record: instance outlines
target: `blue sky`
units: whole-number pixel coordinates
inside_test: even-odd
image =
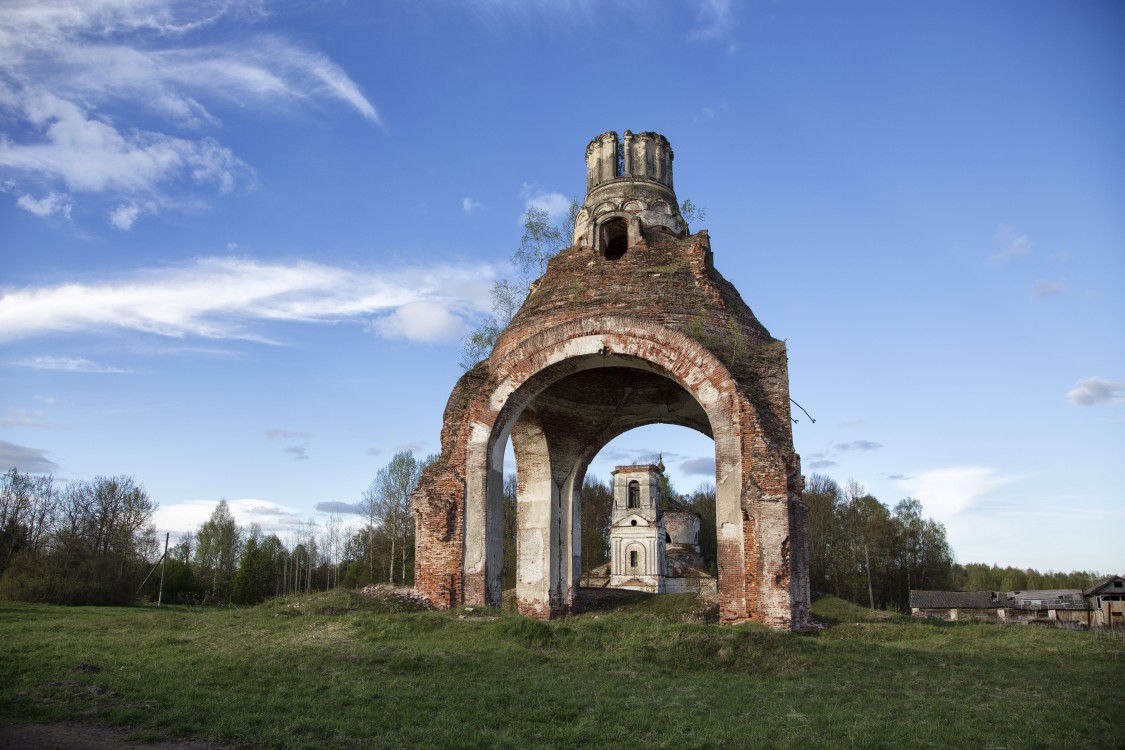
[[[158,526],[176,532],[192,529],[225,497],[241,519],[273,530],[353,504],[394,451],[437,452],[442,409],[459,372],[459,340],[488,308],[490,283],[505,276],[529,204],[558,212],[584,191],[584,145],[604,130],[656,130],[672,143],[677,194],[704,207],[717,264],[773,335],[789,342],[791,394],[817,421],[796,411],[795,440],[806,471],[859,482],[888,505],[911,495],[947,527],[958,560],[1055,569],[1125,570],[1124,546],[1112,542],[1125,517],[1125,34],[1125,6],[1117,2],[635,2],[472,0],[379,3],[125,0],[7,0],[0,16],[0,464],[67,480],[133,473],[159,503]],[[685,429],[653,427],[628,433],[603,450],[594,474],[662,452],[678,490],[712,479],[712,442]]]

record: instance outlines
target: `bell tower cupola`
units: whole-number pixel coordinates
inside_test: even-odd
[[[587,193],[575,221],[572,245],[593,248],[595,253],[609,260],[619,259],[632,247],[643,242],[645,231],[661,231],[682,237],[688,233],[688,225],[681,215],[674,191],[672,170],[673,152],[666,137],[654,132],[633,133],[627,129],[621,138],[612,130],[594,138],[586,148]]]

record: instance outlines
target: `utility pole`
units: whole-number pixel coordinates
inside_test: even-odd
[[[164,552],[162,560],[161,575],[158,597],[158,601],[157,605],[161,607],[163,590],[165,578],[165,574],[167,559],[169,538],[170,536],[170,532],[166,532],[166,538]]]

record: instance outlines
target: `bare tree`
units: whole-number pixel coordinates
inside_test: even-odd
[[[343,540],[343,524],[341,516],[336,513],[331,513],[325,525],[323,537],[326,557],[328,562],[331,579],[328,584],[331,588],[339,584],[339,564],[341,556]]]

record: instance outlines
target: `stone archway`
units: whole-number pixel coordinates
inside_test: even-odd
[[[577,244],[555,257],[489,357],[460,379],[446,408],[440,460],[426,471],[415,497],[417,586],[439,604],[500,604],[503,449],[510,437],[517,460],[517,607],[522,614],[546,619],[568,613],[573,606],[578,587],[580,532],[576,499],[590,461],[611,438],[642,424],[669,423],[697,429],[715,440],[719,585],[722,622],[754,620],[782,628],[804,628],[809,618],[805,520],[799,460],[792,448],[785,347],[766,332],[731,286],[714,270],[707,232],[685,237],[668,231],[667,224],[686,227],[681,218],[649,227],[638,209],[627,252],[609,260],[593,246]],[[625,158],[625,170],[661,167],[660,174],[638,173],[607,177],[597,171],[618,158],[604,149],[620,145],[613,133],[594,140],[586,154],[591,186],[586,201],[612,202],[619,188],[623,204],[676,206],[671,187],[671,152],[662,136],[646,134],[639,140],[626,131],[626,148],[642,143],[649,158]],[[575,227],[575,238],[597,237],[595,227]]]

